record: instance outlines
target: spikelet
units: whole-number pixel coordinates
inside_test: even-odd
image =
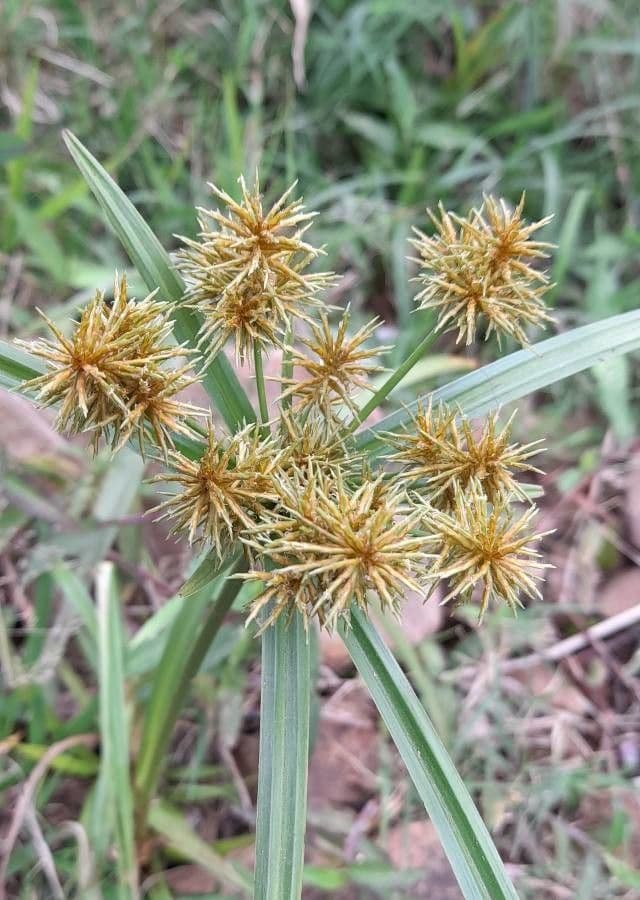
[[[467,418],[441,404],[434,409],[431,400],[428,406],[419,406],[410,426],[402,433],[388,435],[389,439],[398,451],[387,458],[403,465],[402,473],[405,478],[421,482],[419,490],[432,504],[442,509],[450,509],[454,502],[456,487],[463,491],[474,481],[479,484],[491,503],[512,495],[526,501],[527,495],[514,476],[525,471],[543,474],[529,462],[530,458],[540,451],[539,442],[531,442],[525,445],[510,442],[511,428],[515,411],[502,429],[498,430],[498,412],[490,414],[479,433],[475,432]]]
[[[276,440],[282,449],[280,467],[285,473],[307,472],[310,464],[326,473],[338,469],[345,471],[355,466],[360,457],[354,450],[351,445],[347,446],[345,439],[332,420],[328,420],[316,411],[311,410],[306,413],[295,414],[286,409],[281,412]]]
[[[502,334],[509,335],[522,344],[528,344],[525,326],[542,326],[552,318],[546,310],[543,297],[552,286],[544,272],[532,267],[531,262],[545,258],[550,244],[532,240],[531,236],[548,222],[549,218],[527,225],[522,218],[525,195],[512,213],[504,201],[486,197],[480,210],[472,210],[468,218],[461,218],[439,207],[439,218],[427,211],[436,228],[436,233],[430,238],[416,229],[417,238],[410,241],[418,252],[421,271],[417,279],[423,286],[416,298],[420,309],[434,309],[439,316],[436,328],[442,330],[458,327],[457,342],[464,338],[467,346],[475,339],[479,320],[486,320],[486,339],[495,331],[499,341]]]
[[[321,589],[317,580],[293,573],[276,569],[264,571],[255,570],[237,577],[262,585],[262,591],[252,603],[246,622],[247,627],[253,621],[261,619],[257,634],[261,634],[282,616],[288,623],[296,610],[301,615],[306,632],[313,615],[313,608]]]
[[[145,457],[145,439],[149,434],[167,462],[169,448],[174,448],[174,433],[194,438],[194,430],[186,420],[187,417],[200,418],[207,415],[206,411],[196,405],[177,399],[185,389],[198,382],[196,377],[186,375],[192,368],[188,365],[175,370],[142,371],[139,377],[128,386],[126,397],[126,413],[115,417],[111,424],[113,433],[112,448],[115,452],[120,449],[132,438],[137,437],[140,454]]]
[[[142,443],[142,434],[150,428],[163,449],[171,442],[170,432],[188,429],[181,421],[185,416],[201,414],[197,407],[177,401],[174,396],[192,381],[185,378],[186,367],[176,373],[163,367],[163,363],[189,354],[184,348],[167,346],[166,342],[172,328],[166,305],[154,299],[154,293],[139,302],[128,298],[126,278],[116,276],[113,303],[109,304],[99,290],[83,310],[70,336],[66,338],[53,322],[41,313],[55,339],[30,342],[16,342],[47,362],[50,372],[24,383],[23,390],[36,391],[36,400],[44,406],[60,404],[56,425],[57,429],[72,435],[86,430],[92,432],[94,449],[102,437],[110,441],[114,447],[119,447],[135,432]]]
[[[503,602],[514,612],[521,604],[520,593],[541,600],[541,595],[537,582],[548,565],[540,561],[539,554],[531,545],[551,532],[533,534],[532,521],[538,511],[532,506],[518,518],[510,512],[507,499],[490,504],[478,484],[474,483],[464,492],[456,486],[455,504],[451,513],[434,512],[430,514],[430,521],[439,540],[439,554],[429,574],[434,581],[448,579],[450,588],[442,603],[454,600],[458,603],[470,602],[476,587],[481,587],[479,602],[479,621],[482,621],[489,604]]]
[[[252,529],[267,503],[276,501],[276,496],[271,485],[271,474],[278,465],[279,457],[271,438],[263,438],[257,426],[249,425],[226,440],[219,439],[209,421],[206,447],[200,459],[192,460],[175,450],[168,453],[170,472],[156,475],[155,482],[175,483],[179,489],[155,509],[163,514],[158,519],[173,519],[172,534],[184,533],[190,543],[200,542],[211,545],[221,562],[244,529]]]
[[[311,325],[311,335],[300,342],[308,349],[304,352],[291,347],[293,365],[302,370],[302,378],[285,380],[288,385],[282,394],[282,398],[293,397],[298,409],[317,408],[328,420],[334,417],[333,408],[338,404],[345,404],[352,412],[357,413],[357,407],[352,397],[354,389],[373,390],[368,380],[371,375],[385,370],[369,361],[388,351],[388,347],[365,347],[380,323],[375,319],[360,328],[356,333],[348,337],[347,330],[351,319],[348,308],[343,314],[334,333],[324,312],[319,322]]]

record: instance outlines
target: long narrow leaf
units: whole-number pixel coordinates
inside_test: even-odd
[[[179,304],[184,294],[184,284],[172,265],[169,256],[141,215],[103,167],[72,133],[64,131],[64,140],[71,155],[102,209],[109,225],[118,238],[150,290],[160,289],[161,297]],[[203,384],[211,400],[220,412],[229,428],[235,429],[244,423],[255,420],[255,414],[248,399],[224,353],[220,353],[203,371]],[[196,346],[199,327],[197,315],[191,310],[176,305],[173,315],[175,334],[178,342]]]
[[[3,340],[0,340],[0,386],[10,390],[18,387],[22,382],[38,376],[44,373],[45,365],[41,360]]]
[[[310,648],[300,615],[296,611],[288,624],[280,617],[262,636],[262,684],[257,814],[255,900],[298,900],[301,890],[303,867],[309,740],[310,688]]]
[[[133,898],[139,897],[134,836],[134,808],[129,773],[129,746],[124,679],[124,644],[113,564],[104,562],[99,565],[96,576],[96,596],[98,611],[98,657],[101,748],[101,778],[108,800],[108,814],[112,815],[121,885],[120,897]]]
[[[362,613],[354,610],[351,615],[351,628],[341,627],[341,635],[358,670],[366,684],[401,755],[413,782],[438,833],[457,879],[466,898],[494,900],[517,899],[517,895],[506,873],[489,834],[464,785],[427,715],[400,667],[373,627]]]
[[[640,348],[640,311],[632,311],[577,328],[524,349],[452,381],[432,394],[433,399],[456,403],[469,415],[478,415],[493,407],[513,401],[611,358]],[[370,429],[361,432],[358,436],[359,449],[373,452],[384,439],[384,433],[400,428],[409,421],[411,408],[416,406],[415,402],[404,409],[387,416]]]
[[[190,826],[179,813],[163,803],[155,801],[149,810],[149,824],[168,844],[188,859],[207,870],[222,882],[239,888],[248,896],[251,892],[252,884],[249,875],[222,857],[194,832]]]
[[[143,721],[141,742],[136,767],[135,782],[138,819],[142,826],[159,777],[172,731],[190,685],[223,621],[242,585],[241,581],[227,577],[246,568],[244,557],[237,556],[222,574],[206,583],[188,598],[173,624],[153,682],[152,691]]]

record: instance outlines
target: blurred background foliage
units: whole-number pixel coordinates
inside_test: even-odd
[[[384,337],[396,342],[395,361],[406,356],[425,328],[413,309],[407,242],[412,226],[427,227],[425,208],[439,203],[462,213],[489,191],[516,203],[524,190],[529,218],[555,215],[543,238],[555,242],[553,299],[559,330],[637,307],[640,287],[640,14],[635,0],[531,0],[527,2],[355,0],[191,0],[92,2],[4,0],[0,14],[0,337],[34,335],[40,327],[36,305],[61,322],[97,289],[111,290],[114,269],[129,266],[61,143],[61,128],[70,128],[111,171],[168,249],[197,230],[193,207],[209,203],[208,180],[233,192],[238,174],[257,171],[271,196],[297,178],[307,206],[320,212],[313,239],[326,245],[328,266],[343,275],[331,299],[385,319]],[[541,663],[522,676],[507,670],[512,655],[546,645],[634,607],[640,599],[637,445],[638,362],[623,356],[522,405],[519,425],[527,439],[547,436],[545,526],[559,529],[549,558],[559,567],[550,581],[545,606],[526,610],[515,622],[496,612],[479,634],[464,613],[425,622],[417,605],[407,628],[387,623],[388,633],[478,801],[524,897],[640,897],[640,816],[632,792],[640,771],[638,626],[623,630],[620,639],[548,670]],[[1,397],[0,592],[4,593],[0,648],[4,693],[0,716],[0,785],[10,808],[48,746],[97,731],[94,616],[87,572],[105,556],[117,564],[127,625],[126,688],[135,726],[172,612],[171,601],[189,565],[186,551],[140,518],[150,502],[139,465],[129,453],[89,464],[77,447],[51,435],[47,423],[4,393]],[[432,836],[348,664],[328,641],[320,650],[316,720],[318,752],[349,773],[330,790],[334,774],[312,769],[311,846],[306,896],[457,897]],[[237,615],[219,636],[200,674],[174,742],[164,795],[220,854],[241,856],[251,837],[258,699],[256,647]],[[98,764],[96,750],[71,744],[38,781],[34,810],[5,869],[14,896],[54,896],[89,890],[97,871],[105,897],[114,889],[101,850],[100,820],[91,786]],[[147,848],[148,896],[192,896],[200,890],[206,852],[183,822],[158,815],[159,842]],[[495,345],[460,353],[446,337],[399,391],[400,400],[496,354]],[[54,872],[47,868],[47,840],[53,848]],[[362,741],[376,749],[361,759]],[[138,296],[143,284],[130,272]]]

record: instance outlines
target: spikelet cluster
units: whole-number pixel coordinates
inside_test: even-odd
[[[434,309],[438,315],[437,330],[458,329],[457,342],[464,340],[467,346],[474,341],[480,322],[484,325],[487,339],[493,332],[499,337],[506,334],[525,346],[528,342],[526,328],[530,326],[543,326],[550,318],[543,299],[552,286],[545,272],[535,265],[544,259],[552,245],[532,239],[533,234],[549,222],[549,217],[528,225],[523,219],[524,193],[517,207],[511,211],[505,202],[486,196],[482,206],[463,218],[439,206],[438,216],[428,211],[436,230],[434,235],[428,236],[417,230],[412,243],[418,253],[420,272],[417,280],[423,285],[416,298],[420,309]]]
[[[178,398],[182,391],[197,380],[190,372],[190,365],[172,368],[166,363],[191,354],[186,348],[167,345],[172,326],[168,307],[152,295],[138,302],[128,297],[126,278],[116,276],[113,302],[109,304],[100,290],[84,309],[68,338],[46,315],[40,313],[54,337],[30,342],[16,342],[46,361],[48,372],[23,384],[23,389],[35,393],[37,402],[44,406],[59,406],[56,427],[67,434],[90,432],[94,449],[103,438],[116,450],[133,437],[137,437],[142,453],[148,433],[165,454],[173,442],[172,434],[192,435],[188,417],[202,415],[204,411]]]
[[[173,534],[184,533],[190,543],[205,543],[211,545],[221,562],[239,536],[256,525],[268,505],[276,500],[271,477],[278,466],[280,454],[271,438],[263,436],[257,425],[249,425],[229,438],[217,435],[211,422],[209,422],[206,444],[200,457],[194,461],[177,451],[169,451],[170,471],[156,476],[155,481],[178,485],[178,491],[170,494],[169,498],[158,507],[161,519],[168,518],[173,521]]]
[[[477,482],[473,482],[466,491],[456,486],[454,505],[450,513],[435,513],[433,524],[439,536],[440,551],[431,572],[434,579],[449,579],[449,590],[442,602],[464,603],[471,600],[475,589],[479,588],[479,618],[481,622],[490,602],[504,601],[514,612],[521,604],[520,597],[522,593],[534,598],[542,598],[537,582],[548,565],[540,561],[538,552],[533,545],[531,524],[538,510],[532,507],[519,516],[513,514],[506,498],[490,503]],[[538,540],[545,535],[539,533],[534,537]]]
[[[407,589],[423,593],[425,564],[429,557],[426,548],[432,538],[422,529],[423,509],[410,509],[404,490],[400,486],[386,487],[381,476],[355,487],[348,485],[339,470],[333,473],[321,473],[311,463],[308,473],[280,480],[278,504],[272,524],[245,541],[281,566],[277,572],[253,572],[244,577],[265,582],[268,590],[286,578],[294,589],[294,603],[307,622],[311,615],[317,614],[322,624],[332,628],[339,616],[347,614],[352,604],[367,611],[370,595],[376,594],[383,607],[397,613]]]
[[[473,482],[479,485],[490,502],[495,503],[510,497],[527,500],[526,492],[515,476],[527,471],[543,474],[529,462],[531,457],[540,452],[540,441],[521,445],[510,441],[511,428],[515,412],[501,430],[498,424],[498,413],[492,412],[479,430],[474,430],[472,424],[460,411],[429,401],[428,405],[420,405],[408,428],[403,432],[389,434],[389,441],[396,448],[396,452],[388,456],[389,461],[401,464],[403,477],[414,483],[414,487],[436,508],[450,510],[455,503],[456,489],[466,490]]]
[[[270,207],[265,210],[257,179],[254,190],[250,191],[241,177],[242,201],[238,202],[214,185],[209,185],[225,211],[200,209],[198,240],[181,238],[185,246],[177,255],[177,264],[187,283],[186,301],[201,314],[203,322],[200,335],[200,345],[206,363],[216,356],[229,340],[233,341],[237,361],[244,362],[254,348],[267,349],[280,345],[294,318],[310,322],[311,314],[322,303],[317,294],[331,282],[330,273],[307,273],[306,268],[323,251],[305,242],[304,236],[315,214],[305,212],[301,202],[290,200],[295,183]]]
[[[294,397],[299,410],[316,409],[328,420],[332,418],[336,406],[343,405],[355,414],[358,410],[352,394],[358,389],[369,391],[373,390],[368,378],[384,369],[371,361],[391,348],[367,346],[379,323],[374,319],[349,336],[348,332],[350,314],[348,308],[343,314],[334,333],[326,313],[321,314],[319,323],[312,323],[310,336],[301,340],[304,350],[292,348],[292,359],[298,377],[286,380],[287,387],[282,394],[283,399]]]
[[[221,563],[233,549],[244,548],[250,567],[241,577],[262,587],[247,616],[263,631],[279,618],[300,614],[306,626],[313,619],[330,629],[354,608],[367,611],[373,598],[384,609],[398,614],[408,590],[427,596],[437,582],[447,582],[445,602],[478,601],[481,618],[489,604],[502,601],[515,610],[524,595],[537,597],[544,567],[535,549],[534,506],[516,506],[528,496],[519,476],[537,471],[530,460],[539,450],[537,443],[518,444],[511,438],[512,420],[501,426],[495,413],[476,427],[457,409],[428,399],[419,403],[404,430],[386,435],[389,453],[365,460],[353,436],[362,392],[370,391],[387,348],[377,344],[375,319],[352,331],[349,308],[336,318],[320,295],[331,276],[306,271],[321,252],[306,240],[312,217],[288,190],[271,207],[264,203],[257,184],[250,192],[241,178],[241,201],[214,187],[220,210],[200,210],[200,232],[196,240],[185,239],[176,260],[187,284],[185,302],[197,309],[202,321],[198,364],[205,364],[230,344],[240,363],[253,356],[261,379],[260,353],[279,346],[284,352],[278,405],[266,413],[263,391],[260,424],[247,422],[230,435],[214,424],[209,410],[204,430],[189,418],[203,411],[181,401],[180,392],[195,379],[186,365],[174,365],[187,351],[169,344],[170,308],[152,295],[137,303],[128,298],[124,279],[117,279],[113,304],[98,293],[81,313],[68,338],[47,319],[53,337],[28,346],[47,363],[48,373],[25,384],[42,404],[59,406],[58,427],[70,433],[88,430],[96,442],[103,438],[116,450],[132,437],[159,450],[167,467],[154,479],[163,498],[155,512],[190,543],[208,550]],[[489,197],[464,220],[441,209],[435,237],[414,240],[423,264],[421,305],[439,309],[439,328],[457,325],[461,336],[473,340],[480,317],[487,319],[488,329],[525,340],[524,327],[548,320],[542,298],[549,282],[537,267],[547,247],[531,237],[543,223],[524,224],[522,203],[513,211]]]

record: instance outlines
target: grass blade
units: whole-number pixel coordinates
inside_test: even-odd
[[[366,617],[354,610],[351,614],[351,628],[341,627],[341,636],[360,674],[365,682],[400,753],[416,788],[437,831],[465,898],[499,900],[517,897],[487,830],[466,789],[427,715],[397,662]]]
[[[632,311],[577,328],[514,353],[459,378],[432,392],[433,399],[457,403],[467,415],[479,415],[492,408],[518,399],[613,357],[640,349],[640,311]],[[396,430],[410,421],[410,410],[417,405],[415,401],[407,407],[386,417],[371,428],[358,434],[358,447],[370,453],[384,440],[384,432]]]
[[[189,825],[179,813],[163,803],[156,801],[151,806],[149,813],[149,825],[172,847],[185,857],[207,870],[221,881],[239,888],[249,896],[253,885],[249,876],[217,853],[191,829]]]
[[[76,637],[88,661],[95,671],[98,666],[98,656],[97,652],[98,638],[98,623],[94,603],[83,581],[73,571],[63,564],[58,564],[52,570],[51,574],[55,585],[61,592],[66,602],[73,610],[83,625]]]
[[[98,566],[96,577],[96,599],[98,611],[98,639],[100,726],[101,740],[101,779],[106,788],[108,807],[113,820],[122,897],[138,898],[137,866],[134,836],[134,808],[129,773],[129,743],[124,678],[124,643],[117,590],[113,564],[104,562]]]
[[[257,810],[255,893],[256,900],[299,900],[302,884],[308,765],[310,697],[310,648],[301,617],[297,610],[288,624],[282,615],[262,636],[262,679],[260,743]]]
[[[109,225],[118,238],[150,290],[160,289],[160,297],[178,304],[184,295],[184,283],[173,267],[169,256],[140,214],[103,167],[74,135],[66,130],[63,135],[67,148],[102,209]],[[209,396],[230,429],[234,430],[245,422],[255,421],[255,412],[224,353],[220,353],[202,372],[202,382]],[[176,306],[173,316],[176,339],[195,348],[199,327],[197,315],[191,310]]]
[[[201,586],[197,592],[191,595],[174,621],[154,678],[151,695],[145,713],[135,775],[136,811],[139,825],[143,827],[149,805],[158,782],[171,734],[189,687],[223,621],[242,585],[242,581],[230,579],[229,575],[247,569],[244,556],[238,555],[222,574]]]
[[[16,388],[24,381],[39,376],[45,372],[45,364],[24,350],[19,349],[6,341],[0,339],[0,386],[9,390]]]

